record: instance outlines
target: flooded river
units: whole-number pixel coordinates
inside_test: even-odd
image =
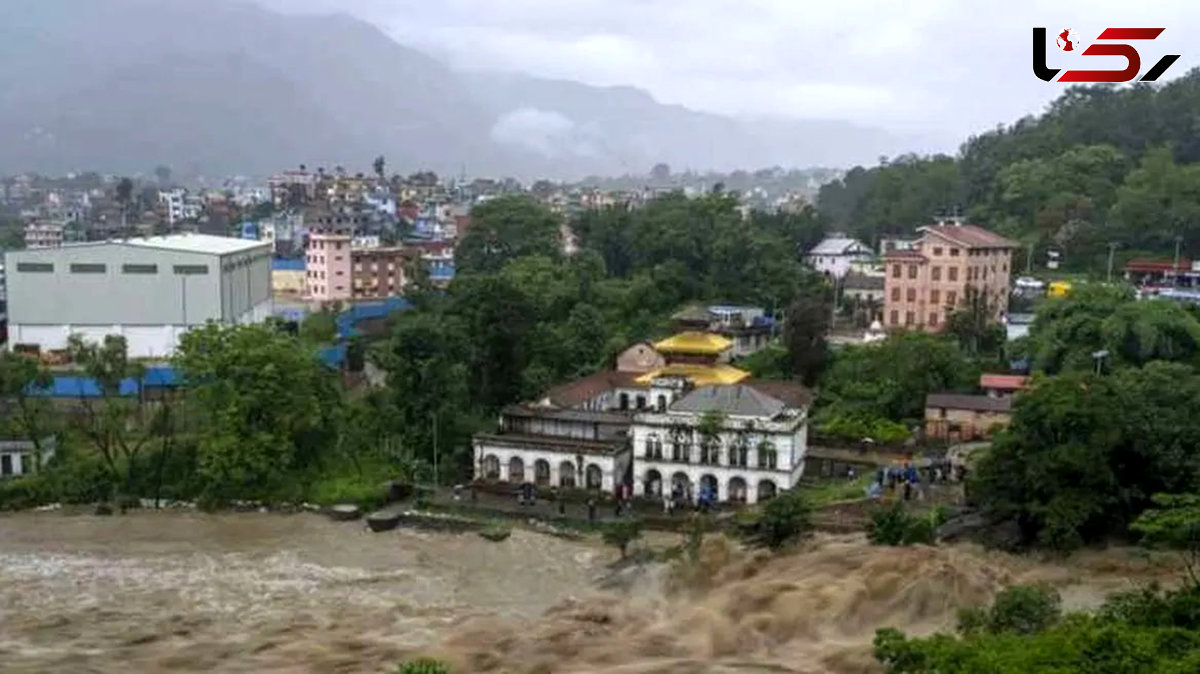
[[[687,577],[671,567],[651,567],[599,588],[615,555],[603,547],[517,531],[505,542],[491,543],[478,536],[395,531],[371,535],[358,523],[335,523],[315,515],[147,513],[105,518],[48,513],[0,515],[0,671],[8,673],[254,672],[391,673],[407,656],[424,651],[449,660],[462,673],[635,672],[639,673],[798,672],[849,674],[877,671],[869,654],[874,629],[890,624],[917,634],[951,626],[960,604],[987,601],[997,589],[1016,582],[1047,581],[1058,586],[1069,608],[1093,607],[1107,591],[1129,586],[1132,579],[1171,579],[1177,570],[1130,550],[1087,553],[1065,562],[1035,562],[965,546],[897,549],[867,546],[860,536],[818,537],[797,553],[778,557],[740,550],[720,539],[711,539]]]

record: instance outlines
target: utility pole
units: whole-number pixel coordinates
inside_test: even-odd
[[[1026,274],[1027,276],[1031,275],[1032,271],[1032,263],[1034,252],[1034,243],[1029,244],[1027,257]]]
[[[1115,250],[1119,244],[1111,241],[1108,245],[1109,251],[1107,273],[1107,282],[1112,283],[1112,276]]]
[[[432,414],[433,428],[433,469],[434,485],[435,490],[439,484],[439,477],[438,473],[439,465],[438,437],[437,413],[435,409]]]
[[[1174,240],[1175,240],[1174,262],[1172,269],[1172,284],[1174,288],[1178,286],[1179,267],[1182,236],[1177,235]]]

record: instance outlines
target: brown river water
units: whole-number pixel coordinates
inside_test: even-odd
[[[1057,585],[1068,608],[1091,608],[1108,592],[1148,580],[1178,577],[1169,561],[1126,549],[1083,553],[1067,560],[1039,561],[965,547],[872,548],[860,536],[818,537],[788,556],[746,552],[719,538],[710,538],[690,572],[661,564],[612,574],[613,551],[590,542],[570,542],[521,530],[497,544],[473,534],[454,535],[400,530],[372,535],[359,523],[336,523],[316,515],[144,513],[112,517],[33,512],[0,517],[0,671],[7,673],[256,672],[391,673],[405,658],[424,653],[447,659],[458,672],[584,672],[675,673],[788,672],[854,674],[878,671],[869,654],[875,628],[890,625],[918,634],[952,626],[958,606],[985,601],[1008,583],[1045,581]]]

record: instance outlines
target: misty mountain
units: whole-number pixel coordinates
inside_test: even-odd
[[[372,25],[347,16],[282,15],[235,0],[13,0],[0,6],[0,171],[62,172],[86,169],[120,172],[148,171],[160,162],[183,172],[264,174],[299,163],[364,170],[378,153],[397,171],[431,168],[440,172],[568,177],[645,171],[661,160],[678,169],[829,165],[867,162],[902,149],[906,140],[841,122],[743,121],[658,103],[644,91],[627,87],[605,88],[517,75],[455,72],[430,56],[398,44]]]

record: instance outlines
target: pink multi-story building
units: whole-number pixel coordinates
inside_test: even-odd
[[[305,286],[306,294],[310,299],[322,302],[344,301],[352,298],[352,266],[351,245],[356,228],[362,223],[363,217],[359,211],[350,207],[335,207],[317,211],[312,219],[307,223],[309,236],[306,251],[306,265]]]
[[[921,236],[910,249],[894,249],[884,254],[885,272],[885,326],[889,329],[913,329],[935,332],[941,331],[945,326],[948,315],[961,308],[973,295],[986,299],[988,311],[994,321],[1004,321],[1008,306],[1012,251],[1019,246],[1015,242],[975,225],[957,224],[942,224],[919,229]]]

